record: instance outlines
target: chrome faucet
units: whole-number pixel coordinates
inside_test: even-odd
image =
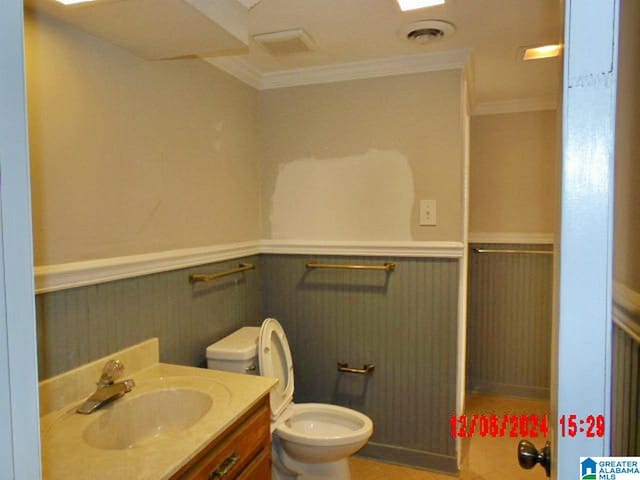
[[[101,376],[97,383],[97,389],[84,403],[77,408],[76,413],[89,414],[100,408],[106,404],[118,398],[131,391],[135,384],[134,380],[128,379],[114,384],[114,380],[120,377],[124,370],[124,365],[118,360],[109,360],[103,368]]]

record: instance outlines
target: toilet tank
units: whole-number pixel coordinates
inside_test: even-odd
[[[206,350],[207,362],[207,368],[232,372],[259,375],[257,346],[260,331],[260,327],[243,327],[209,346]]]

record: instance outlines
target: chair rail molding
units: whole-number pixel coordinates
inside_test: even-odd
[[[326,241],[304,240],[262,240],[261,245],[261,253],[276,254],[311,255],[341,255],[364,256],[397,257],[462,258],[464,250],[464,243],[456,241],[381,241],[377,242],[369,241]]]
[[[489,102],[479,102],[475,104],[472,112],[472,116],[494,115],[499,114],[520,113],[538,111],[553,111],[558,109],[558,102],[556,99],[540,98],[522,98],[513,100]]]
[[[102,283],[128,278],[212,263],[255,255],[259,253],[259,242],[244,242],[186,249],[165,251],[136,255],[106,258],[52,265],[38,266],[34,267],[36,290],[37,294]]]
[[[34,268],[36,292],[38,294],[96,284],[213,263],[237,259],[260,254],[315,255],[344,255],[394,257],[437,258],[462,258],[464,250],[464,242],[450,241],[418,242],[409,241],[401,242],[318,241],[296,240],[258,240],[252,241],[149,253],[145,254],[96,259],[59,264],[38,266]]]
[[[513,244],[554,244],[555,240],[555,236],[553,233],[543,232],[535,232],[531,233],[527,232],[471,232],[469,235],[469,243],[490,243]]]

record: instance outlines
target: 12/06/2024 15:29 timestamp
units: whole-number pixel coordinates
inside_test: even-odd
[[[488,415],[474,414],[469,416],[465,415],[457,416],[453,414],[450,418],[451,437],[469,438],[474,436],[487,437],[498,437],[527,438],[547,437],[549,433],[549,423],[548,416],[544,415],[540,416],[535,414],[528,415],[524,414],[517,415],[511,414],[498,415],[494,414]],[[584,417],[579,417],[575,414],[560,416],[558,420],[559,427],[558,432],[563,437],[585,436],[586,438],[603,437],[605,433],[605,420],[603,415],[588,415]]]

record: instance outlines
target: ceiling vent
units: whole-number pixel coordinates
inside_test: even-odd
[[[421,20],[406,25],[401,29],[400,34],[401,37],[420,44],[427,44],[441,39],[455,32],[455,26],[451,23],[439,20]]]
[[[254,35],[253,40],[261,44],[267,51],[273,55],[287,55],[308,52],[314,49],[314,43],[310,36],[302,29],[293,29],[289,30]]]

